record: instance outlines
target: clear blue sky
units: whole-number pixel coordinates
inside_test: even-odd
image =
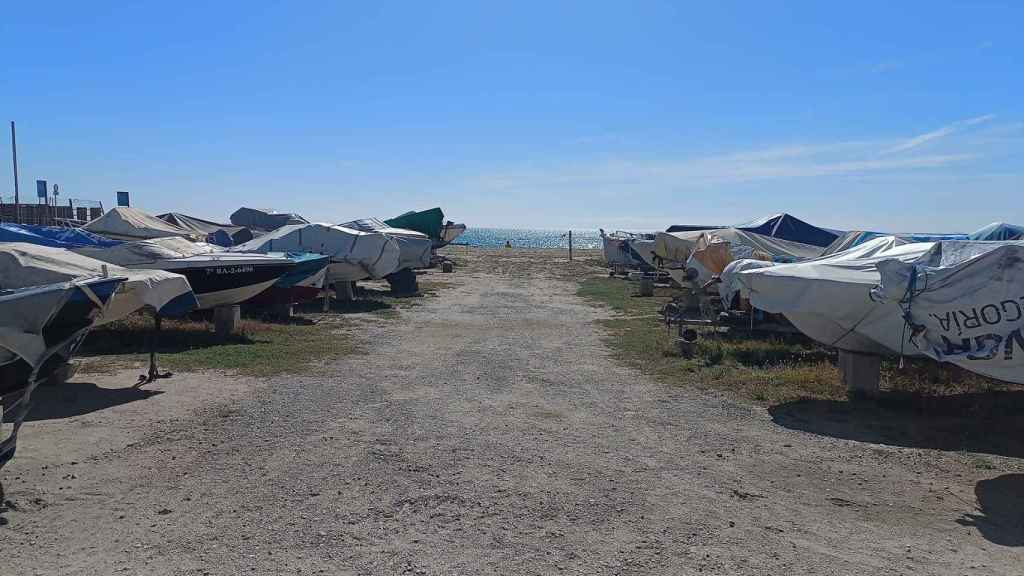
[[[173,210],[220,220],[242,204],[297,211],[314,220],[337,221],[441,205],[450,217],[474,225],[658,229],[672,223],[733,223],[784,210],[822,226],[909,231],[968,231],[996,219],[1024,223],[1024,110],[1020,3],[888,2],[459,3],[225,2],[7,2],[0,17],[0,112],[18,125],[22,189],[33,191],[36,177],[60,183],[65,195],[114,202],[114,190],[131,190],[134,205],[154,213]],[[0,188],[6,196],[13,188],[6,136]]]

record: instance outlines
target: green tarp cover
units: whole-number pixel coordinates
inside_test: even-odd
[[[418,212],[408,212],[397,217],[385,221],[386,224],[395,228],[402,228],[423,233],[433,239],[440,239],[444,220],[444,214],[440,207],[430,209]]]

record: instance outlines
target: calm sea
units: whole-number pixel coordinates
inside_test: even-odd
[[[523,229],[487,228],[477,228],[469,227],[466,232],[457,239],[456,243],[479,247],[495,248],[504,247],[507,240],[515,248],[568,248],[568,230]],[[573,246],[580,249],[593,248],[601,248],[602,244],[599,232],[595,230],[573,230]]]

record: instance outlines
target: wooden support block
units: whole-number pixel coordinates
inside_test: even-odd
[[[415,294],[418,290],[418,282],[416,274],[412,269],[406,268],[387,276],[386,279],[389,283],[393,294],[400,295],[408,295]]]
[[[336,296],[338,300],[347,302],[355,300],[354,289],[355,291],[355,283],[346,281],[335,284]]]
[[[292,303],[284,302],[275,303],[273,310],[273,315],[276,320],[286,322],[292,319],[294,314],[294,308]]]
[[[855,398],[874,398],[879,395],[880,387],[881,357],[875,355],[839,350],[838,363],[843,383],[846,385],[848,396]]]
[[[640,278],[639,285],[639,296],[645,297],[654,296],[654,279],[648,276],[644,276]]]
[[[221,338],[225,338],[236,332],[240,323],[240,305],[232,305],[228,306],[219,306],[214,309],[214,321],[216,334]]]

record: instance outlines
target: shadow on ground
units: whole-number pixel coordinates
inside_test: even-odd
[[[32,395],[32,408],[25,421],[41,421],[59,419],[83,415],[123,404],[146,399],[163,393],[162,391],[131,387],[119,388],[103,388],[89,382],[73,382],[54,386],[38,386]]]
[[[389,310],[394,308],[386,302],[374,299],[358,299],[347,301],[331,300],[329,312],[337,314],[352,314],[369,313]],[[299,313],[309,313],[314,314],[323,312],[322,303],[316,302],[296,306],[295,311]]]
[[[114,327],[93,330],[85,339],[77,354],[81,356],[98,356],[149,353],[151,347],[150,340],[153,332],[148,329]],[[156,349],[157,353],[177,353],[195,349],[234,344],[255,344],[261,341],[245,334],[237,333],[223,337],[210,330],[187,328],[180,329],[165,327],[159,332]]]
[[[1002,546],[1019,547],[1024,546],[1024,474],[1017,473],[1001,475],[991,479],[981,481],[976,484],[975,491],[978,506],[977,513],[968,513],[956,522],[962,525],[974,527],[989,541]]]
[[[1019,458],[1024,457],[1024,391],[1001,391],[943,396],[921,396],[902,394],[888,394],[876,401],[853,402],[826,400],[805,400],[783,403],[769,408],[773,421],[780,426],[835,438],[896,446],[951,451],[965,451]]]

